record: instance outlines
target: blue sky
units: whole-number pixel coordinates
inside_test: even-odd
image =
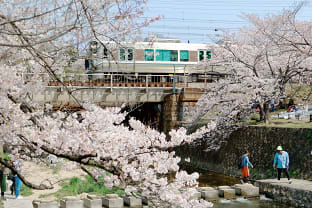
[[[293,8],[295,1],[291,0],[219,0],[213,1],[209,0],[149,0],[148,7],[149,7],[144,16],[147,17],[151,17],[159,15],[164,15],[163,19],[155,23],[144,29],[142,36],[146,37],[150,34],[156,33],[168,37],[181,39],[182,42],[187,42],[188,40],[192,43],[207,43],[211,42],[211,39],[215,39],[218,32],[214,30],[220,28],[236,31],[241,27],[248,24],[246,20],[241,18],[243,13],[251,13],[263,16],[281,13],[280,12],[284,9]],[[311,21],[312,17],[311,9],[312,7],[312,0],[309,0],[304,8],[298,13],[298,19],[307,20]]]

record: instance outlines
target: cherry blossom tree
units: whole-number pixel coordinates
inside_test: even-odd
[[[296,15],[300,9],[304,6],[304,3],[300,3],[291,11],[287,10],[278,15],[261,18],[256,15],[246,14],[245,17],[249,22],[251,26],[241,28],[238,33],[232,33],[224,31],[223,38],[216,46],[214,50],[214,58],[199,66],[204,68],[208,65],[222,65],[226,70],[228,77],[210,85],[207,89],[208,93],[202,97],[198,104],[198,110],[193,123],[192,128],[205,115],[209,112],[219,115],[224,115],[223,118],[228,118],[226,123],[231,125],[236,122],[234,118],[238,115],[246,118],[251,112],[250,107],[254,104],[259,104],[260,108],[260,118],[266,122],[269,121],[268,107],[271,100],[273,99],[277,100],[285,98],[285,89],[290,80],[296,77],[301,77],[311,72],[311,28],[310,23],[296,20]],[[221,119],[220,126],[224,125],[224,121]]]
[[[147,197],[153,207],[212,207],[211,203],[206,201],[193,199],[193,194],[197,186],[198,173],[189,174],[179,168],[178,164],[180,160],[172,149],[176,146],[193,141],[201,136],[205,132],[213,131],[215,127],[214,122],[192,134],[186,135],[186,129],[171,130],[169,139],[163,134],[142,124],[141,122],[131,119],[128,127],[123,124],[126,115],[118,108],[111,108],[103,109],[97,106],[77,101],[83,111],[74,113],[55,110],[49,104],[43,105],[33,102],[31,95],[42,91],[51,78],[58,80],[57,73],[62,72],[69,61],[67,56],[69,51],[74,51],[77,60],[84,58],[82,52],[88,41],[95,39],[104,45],[106,41],[118,41],[128,37],[158,18],[154,18],[141,21],[147,0],[36,0],[15,0],[11,1],[1,0],[0,15],[0,74],[0,141],[8,146],[11,151],[10,155],[11,159],[35,160],[48,153],[75,163],[96,180],[108,187],[121,187],[129,194]],[[53,188],[52,184],[32,184],[8,162],[0,157],[0,162],[18,174],[22,180],[27,186],[37,189],[46,189]],[[64,84],[62,90],[70,92]],[[24,75],[30,71],[32,75]],[[47,72],[48,76],[41,73]]]

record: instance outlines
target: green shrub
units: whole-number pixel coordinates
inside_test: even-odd
[[[257,114],[253,114],[250,116],[250,120],[254,120],[259,121],[260,119],[260,117],[259,113],[255,113]]]
[[[249,123],[249,125],[256,125],[257,123],[257,121],[255,120],[250,120]]]
[[[3,160],[4,159],[10,160],[9,154],[7,153],[0,152],[0,156]]]

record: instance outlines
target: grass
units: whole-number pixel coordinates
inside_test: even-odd
[[[308,119],[299,120],[293,119],[283,119],[271,118],[269,123],[267,124],[266,124],[262,122],[257,124],[257,126],[277,127],[292,128],[312,128],[312,122],[309,122]]]
[[[9,154],[7,153],[0,152],[0,156],[3,160],[4,159],[10,160]]]
[[[20,192],[22,196],[29,196],[33,194],[32,189],[26,186],[27,185],[22,185]]]
[[[123,195],[125,191],[117,188],[110,189],[106,188],[103,184],[99,184],[94,181],[90,176],[85,176],[84,180],[76,177],[74,177],[69,180],[69,182],[65,182],[61,184],[62,188],[56,192],[54,193],[46,194],[42,194],[38,197],[40,198],[44,198],[50,196],[54,196],[58,199],[60,199],[66,196],[75,196],[84,193],[88,193],[98,195],[103,195],[107,194],[114,193],[121,195]]]
[[[269,114],[269,118],[270,117],[269,123],[265,123],[262,121],[260,121],[260,116],[258,112],[253,114],[250,116],[250,120],[248,122],[249,125],[264,126],[269,127],[273,127],[292,128],[312,128],[312,122],[309,121],[309,117],[300,118],[300,120],[296,119],[291,119],[273,118],[270,116],[275,115],[276,115],[282,112],[283,112],[287,111],[284,109],[282,109]]]
[[[61,170],[63,163],[60,161],[58,161],[52,169],[53,169],[52,173],[55,174],[59,173],[60,169]]]

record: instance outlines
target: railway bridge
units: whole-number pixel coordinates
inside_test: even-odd
[[[34,101],[41,103],[51,103],[55,108],[68,109],[74,109],[79,107],[75,99],[82,103],[85,102],[93,103],[105,107],[118,106],[127,105],[131,112],[130,115],[137,117],[142,121],[154,127],[166,132],[175,127],[187,125],[190,120],[191,113],[196,103],[207,87],[212,81],[218,79],[218,74],[211,74],[203,75],[200,81],[193,82],[191,75],[182,75],[177,76],[173,75],[142,75],[138,76],[123,74],[79,74],[65,74],[58,76],[59,80],[50,80],[44,90],[40,93],[32,95]],[[32,74],[27,74],[24,79],[30,79]],[[63,84],[69,89],[64,90]]]

